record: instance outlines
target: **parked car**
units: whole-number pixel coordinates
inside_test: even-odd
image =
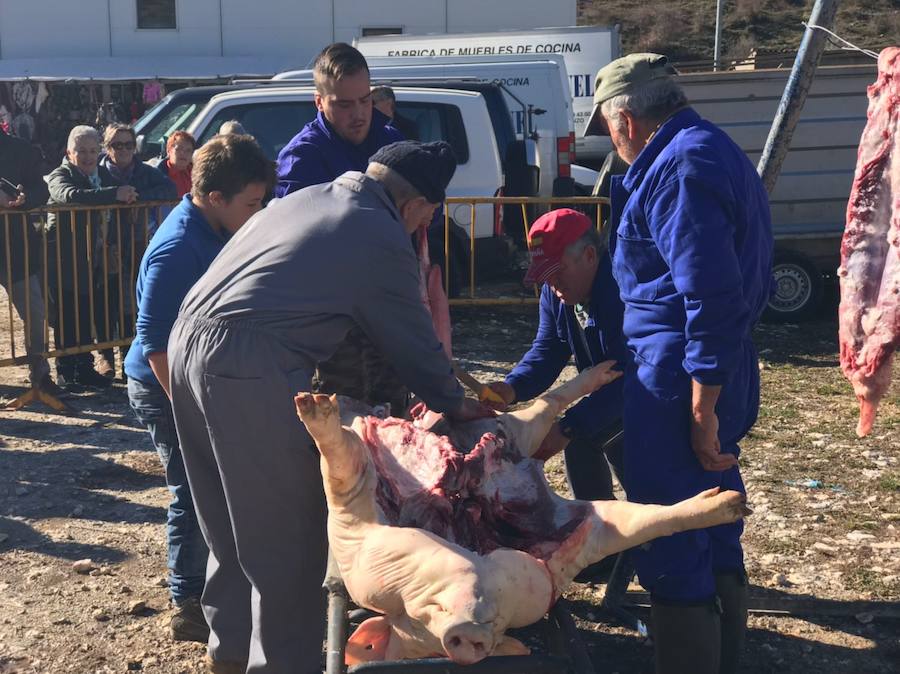
[[[395,86],[398,112],[416,124],[422,141],[445,140],[452,145],[460,163],[447,191],[449,196],[492,196],[503,194],[508,175],[535,173],[536,167],[525,162],[535,160],[533,141],[516,139],[508,109],[497,85],[474,82],[453,89],[424,86]],[[217,92],[184,90],[168,102],[168,109],[155,112],[155,122],[142,124],[141,129],[152,138],[151,143],[164,143],[165,135],[176,130],[175,120],[202,144],[216,134],[222,122],[235,119],[256,138],[267,155],[274,160],[281,150],[316,114],[313,85],[243,83]],[[506,269],[513,248],[503,229],[503,209],[484,204],[476,206],[474,233],[478,278],[489,278]],[[450,258],[451,294],[457,294],[468,278],[472,208],[467,204],[456,204],[449,207],[451,222],[451,253]],[[443,265],[444,238],[442,222],[428,233],[433,260]],[[147,147],[146,134],[141,145]],[[205,94],[205,104],[198,103]]]
[[[534,141],[537,155],[533,164],[538,170],[534,175],[512,177],[507,184],[507,193],[517,195],[527,194],[544,196],[572,194],[570,167],[574,154],[574,131],[571,99],[568,94],[568,77],[563,57],[556,54],[541,55],[462,57],[369,57],[368,62],[373,83],[409,86],[445,86],[483,91],[492,113],[504,108],[511,117],[514,139]],[[272,80],[308,82],[312,79],[312,70],[294,70],[279,73]],[[498,90],[506,104],[496,103],[493,99]],[[497,85],[479,89],[479,84]],[[524,185],[523,180],[534,184]]]
[[[165,155],[166,139],[176,130],[184,129],[216,94],[234,90],[236,85],[224,85],[192,87],[175,90],[164,97],[143,115],[134,125],[135,133],[138,139],[138,151],[140,159],[144,161]],[[240,89],[255,86],[251,83],[237,85]]]

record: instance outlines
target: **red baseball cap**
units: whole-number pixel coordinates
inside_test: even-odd
[[[580,238],[592,225],[591,220],[583,213],[570,209],[564,208],[551,211],[541,216],[534,222],[529,231],[530,265],[525,276],[525,283],[544,283],[561,267],[560,261],[567,247]]]

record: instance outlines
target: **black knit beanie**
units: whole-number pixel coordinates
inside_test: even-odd
[[[440,203],[445,199],[447,186],[452,178],[457,165],[456,158],[451,146],[443,141],[424,143],[413,141],[399,141],[383,147],[370,157],[369,161],[387,166],[405,179],[431,203]]]

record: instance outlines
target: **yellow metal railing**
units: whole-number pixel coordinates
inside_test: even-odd
[[[450,287],[450,258],[451,254],[450,237],[451,219],[449,205],[470,205],[468,279],[469,277],[469,296],[464,298],[450,298],[450,305],[475,305],[492,306],[536,303],[540,288],[534,287],[534,297],[476,297],[476,206],[482,204],[498,206],[520,206],[524,233],[523,241],[528,242],[528,232],[530,228],[528,209],[529,205],[568,207],[596,207],[595,222],[599,232],[603,225],[600,205],[609,205],[609,198],[602,197],[462,197],[448,197],[445,202],[444,215],[444,289],[449,295]]]
[[[151,223],[160,224],[164,210],[179,203],[168,201],[148,201],[129,205],[120,204],[97,206],[71,205],[48,206],[27,211],[0,209],[0,254],[5,272],[2,279],[8,298],[8,323],[0,322],[0,342],[7,342],[0,354],[0,367],[26,364],[30,357],[59,357],[129,345],[134,335],[134,289],[138,265],[151,233]],[[33,381],[31,390],[6,406],[18,409],[31,400],[39,399],[59,409],[65,406],[37,389]],[[90,321],[90,339],[79,338],[85,334],[83,320]],[[20,298],[17,323],[14,313],[14,293]],[[20,350],[17,335],[21,330],[24,349]],[[42,324],[38,333],[34,324],[36,315]],[[37,259],[33,259],[35,243],[40,249]],[[37,307],[32,303],[39,294],[41,306]],[[41,344],[33,343],[39,333]],[[51,326],[53,330],[53,345],[51,349]],[[81,304],[87,301],[87,313]]]
[[[0,320],[0,367],[27,364],[31,355],[52,358],[127,346],[133,340],[136,309],[134,289],[140,259],[151,235],[151,222],[161,222],[161,209],[173,207],[177,202],[156,201],[125,205],[83,206],[49,206],[29,211],[0,210],[0,262],[5,262],[5,272],[0,280],[6,287],[8,298],[8,322]],[[476,224],[478,205],[519,206],[526,240],[529,227],[528,205],[597,206],[608,203],[607,199],[596,197],[527,198],[523,197],[450,197],[445,206],[469,205],[468,278],[468,297],[452,298],[450,304],[492,306],[526,304],[537,302],[538,288],[534,288],[534,297],[522,296],[479,297],[476,282]],[[449,208],[444,208],[444,289],[450,286],[451,242],[450,237],[451,219]],[[32,400],[39,399],[62,410],[62,404],[40,392],[35,381],[31,390],[6,406],[17,408]],[[17,322],[13,309],[14,281],[23,284]],[[41,311],[32,304],[32,285],[35,281],[39,284]],[[39,245],[38,270],[32,266],[33,243]],[[13,278],[13,265],[20,255],[21,263],[17,277],[24,274],[20,282]],[[24,354],[17,343],[18,332],[23,333]],[[597,227],[601,226],[600,211],[597,207]],[[8,339],[8,347],[3,346],[4,329]],[[40,332],[36,331],[35,320],[41,320]],[[83,321],[90,322],[89,330],[84,330]],[[81,305],[88,302],[87,312]],[[35,345],[38,333],[41,343]]]

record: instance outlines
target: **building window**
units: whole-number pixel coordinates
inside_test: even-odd
[[[176,29],[176,0],[136,0],[137,6],[137,29]]]
[[[389,35],[400,34],[404,33],[402,27],[362,27],[362,37]]]

